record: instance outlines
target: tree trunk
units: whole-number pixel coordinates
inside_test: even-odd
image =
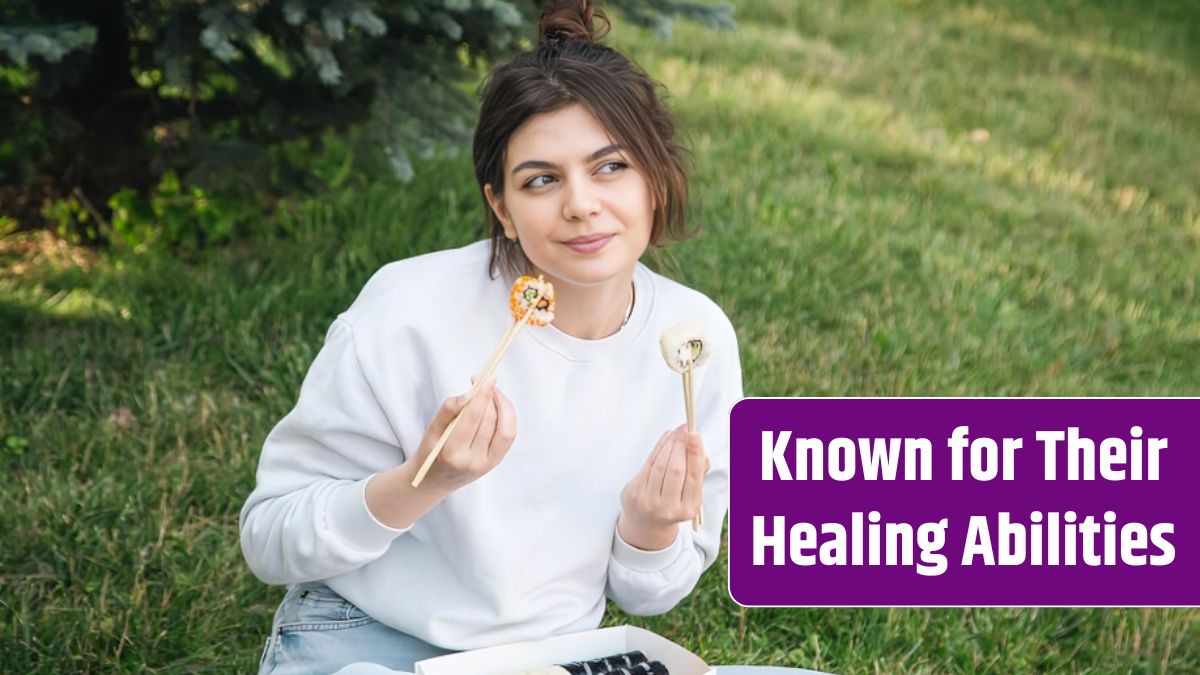
[[[154,184],[154,175],[147,146],[153,121],[153,93],[139,87],[133,76],[125,3],[121,0],[90,0],[81,4],[83,21],[97,27],[97,40],[90,56],[87,72],[78,83],[46,102],[53,112],[69,121],[74,128],[59,138],[41,163],[36,188],[44,202],[52,199],[75,197],[98,223],[91,233],[77,223],[75,232],[86,243],[98,243],[104,239],[103,229],[111,215],[106,200],[117,191],[127,186],[146,193]],[[25,218],[32,216],[26,209]],[[25,222],[25,226],[40,224]]]

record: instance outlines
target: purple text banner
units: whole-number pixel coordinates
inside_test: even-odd
[[[742,400],[731,411],[731,463],[729,589],[734,601],[751,606],[1200,606],[1200,399],[1000,399],[794,398]]]

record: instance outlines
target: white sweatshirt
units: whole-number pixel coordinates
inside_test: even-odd
[[[592,629],[602,620],[606,595],[629,614],[646,615],[667,612],[689,593],[718,554],[722,524],[728,505],[728,414],[743,392],[735,333],[725,314],[708,298],[638,264],[634,276],[636,300],[629,322],[615,334],[598,340],[576,339],[551,326],[523,328],[502,361],[496,381],[517,410],[517,438],[503,461],[489,473],[451,494],[407,529],[392,529],[375,519],[365,505],[364,486],[371,476],[401,463],[415,450],[436,410],[445,399],[463,393],[512,321],[507,300],[513,278],[487,276],[490,242],[483,242],[387,264],[370,279],[350,308],[334,319],[304,380],[295,406],[270,432],[262,450],[255,488],[240,513],[241,544],[250,569],[264,582],[283,585],[318,579],[383,623],[442,648],[462,650]],[[622,488],[639,470],[662,433],[686,421],[681,377],[665,365],[657,340],[663,329],[685,320],[702,321],[716,350],[694,377],[696,423],[712,465],[703,487],[705,524],[696,534],[685,522],[674,544],[658,552],[635,549],[615,534]]]

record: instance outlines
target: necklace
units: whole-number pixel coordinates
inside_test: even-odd
[[[636,287],[631,279],[631,297],[623,320],[619,327],[619,329],[624,327],[630,319],[634,305],[636,296]]]

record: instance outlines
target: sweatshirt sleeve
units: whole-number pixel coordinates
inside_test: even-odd
[[[681,524],[675,541],[665,549],[654,551],[638,549],[625,542],[615,531],[609,562],[606,594],[624,611],[632,615],[655,615],[669,611],[691,592],[702,574],[715,560],[719,552],[724,518],[728,509],[729,450],[729,415],[732,408],[743,396],[742,376],[736,337],[731,325],[725,321],[716,352],[706,365],[696,373],[696,423],[711,464],[703,486],[704,524],[695,532],[690,522]]]
[[[393,540],[407,530],[390,528],[377,520],[367,508],[363,489],[378,468],[403,463],[404,453],[361,368],[350,324],[340,317],[331,324],[323,344],[304,379],[295,407],[277,423],[265,440],[256,475],[256,485],[240,512],[240,536],[243,553],[252,572],[265,583],[287,584],[324,579],[359,567],[382,556]]]

